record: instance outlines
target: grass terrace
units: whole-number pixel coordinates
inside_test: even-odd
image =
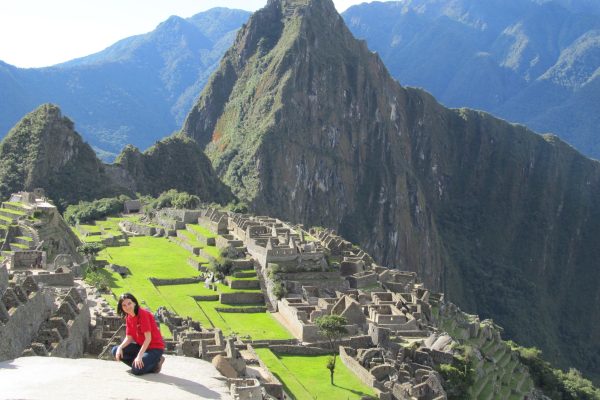
[[[328,356],[314,356],[276,355],[267,348],[255,349],[258,355],[278,379],[283,383],[285,390],[297,400],[336,399],[359,399],[363,396],[371,396],[376,397],[373,389],[363,384],[359,380],[338,358],[334,378],[334,385],[330,385],[329,372],[326,368]]]
[[[200,225],[196,224],[187,224],[187,226],[195,232],[198,233],[207,238],[215,238],[217,235],[212,232],[208,229]]]
[[[25,212],[7,208],[2,208],[2,211],[19,217],[24,216],[25,216],[28,214]]]
[[[12,219],[3,215],[0,215],[0,224],[4,225],[8,225],[12,224]]]
[[[197,301],[191,296],[217,296],[221,293],[246,292],[259,292],[259,290],[248,290],[232,289],[222,284],[217,284],[217,292],[205,287],[204,283],[176,285],[155,286],[149,281],[148,277],[163,278],[188,278],[197,276],[198,272],[187,263],[190,253],[175,243],[165,238],[143,237],[131,237],[128,246],[106,248],[99,254],[98,259],[105,259],[110,263],[127,266],[132,274],[124,278],[107,270],[103,272],[110,275],[111,289],[117,295],[127,291],[133,293],[145,306],[155,310],[160,306],[166,306],[184,317],[190,317],[201,322],[204,327],[217,327],[223,330],[225,335],[236,333],[242,336],[249,336],[253,339],[289,339],[293,336],[267,312],[249,313],[229,313],[217,311],[218,309],[239,308],[254,306],[264,306],[264,304],[234,306],[222,304],[217,300],[205,301]],[[114,298],[110,305],[116,306]]]

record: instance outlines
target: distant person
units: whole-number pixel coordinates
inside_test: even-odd
[[[125,293],[120,296],[118,303],[117,311],[120,316],[124,317],[126,324],[126,336],[121,344],[113,347],[112,353],[117,361],[121,361],[132,367],[131,372],[136,375],[140,375],[151,372],[158,373],[161,369],[165,359],[163,355],[165,346],[164,341],[152,313],[140,307],[136,298],[131,293]]]

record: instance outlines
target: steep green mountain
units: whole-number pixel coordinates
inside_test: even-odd
[[[74,202],[81,198],[96,198],[114,194],[124,189],[113,188],[107,183],[109,179],[105,167],[97,158],[93,150],[74,130],[73,122],[62,115],[59,108],[50,104],[44,104],[24,117],[8,134],[0,143],[0,197],[5,200],[11,193],[23,190],[32,190],[39,187],[45,188],[48,196],[62,204]]]
[[[56,105],[44,104],[23,118],[0,143],[0,199],[5,199],[13,192],[44,188],[47,194],[61,208],[79,201],[125,194],[133,196],[137,193],[157,195],[166,190],[174,188],[197,195],[204,201],[228,202],[232,198],[231,193],[217,178],[208,160],[194,141],[181,135],[174,135],[159,142],[143,153],[131,146],[125,148],[115,164],[105,164],[100,161],[92,149],[74,129],[74,123],[64,116]]]
[[[198,144],[190,138],[177,133],[158,142],[143,153],[131,145],[126,146],[116,160],[114,166],[125,171],[130,188],[135,192],[156,196],[168,189],[174,189],[198,195],[204,201],[224,203],[231,201],[233,197],[230,190],[217,177],[208,159]]]
[[[426,89],[445,105],[452,107],[469,107],[485,110],[512,121],[522,123],[538,131],[555,133],[589,156],[600,159],[600,136],[598,132],[597,106],[600,102],[600,92],[593,89],[599,85],[600,73],[600,2],[577,0],[494,0],[482,2],[475,0],[408,0],[400,2],[376,2],[354,6],[344,12],[344,18],[356,37],[367,41],[371,49],[378,52],[393,76],[403,84]]]
[[[99,53],[48,68],[22,69],[0,62],[0,87],[2,94],[0,101],[0,138],[24,115],[44,102],[51,102],[60,105],[64,111],[78,122],[80,130],[86,140],[109,159],[130,142],[144,150],[167,133],[178,129],[210,74],[214,69],[222,55],[232,42],[236,31],[246,20],[251,13],[245,11],[215,8],[186,19],[173,16],[161,24],[152,32],[124,39]]]
[[[506,329],[505,334],[521,343],[541,347],[548,358],[562,366],[574,366],[597,380],[600,376],[600,271],[596,265],[600,255],[600,163],[586,158],[554,136],[540,136],[519,125],[513,125],[485,113],[464,109],[447,109],[422,90],[403,88],[391,77],[380,58],[352,36],[330,0],[274,0],[253,15],[229,49],[186,120],[182,131],[203,145],[219,177],[256,211],[310,225],[329,226],[364,247],[382,263],[416,271],[430,287],[442,290],[467,311],[493,318]]]

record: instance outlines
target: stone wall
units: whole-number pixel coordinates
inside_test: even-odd
[[[5,265],[0,265],[0,294],[4,293],[4,292],[8,286],[8,273],[7,269]]]
[[[11,257],[12,261],[12,269],[35,268],[42,268],[46,263],[46,256],[45,252],[41,251],[31,250],[23,250],[19,251],[15,251]]]
[[[261,292],[256,292],[244,293],[240,292],[238,293],[221,293],[219,296],[220,302],[223,304],[251,304],[264,303],[264,296]]]
[[[44,344],[49,356],[76,358],[82,357],[85,349],[89,340],[89,329],[91,317],[85,299],[85,293],[83,297],[73,287],[64,298],[56,311],[49,320],[44,322],[40,328],[36,337],[33,342],[44,345],[43,340],[50,335],[58,341],[50,344]]]
[[[165,279],[151,277],[149,280],[156,286],[177,285],[198,283],[203,281],[202,277],[187,278]]]
[[[123,221],[119,224],[125,231],[133,233],[137,235],[146,236],[165,236],[166,234],[165,229],[161,227],[158,229],[152,226],[147,225],[130,221]]]
[[[0,360],[12,359],[20,356],[25,349],[29,346],[32,340],[37,333],[41,325],[51,314],[54,308],[53,297],[49,291],[43,290],[33,292],[28,295],[25,302],[17,303],[16,307],[5,307],[7,291],[13,291],[9,288],[4,291],[0,307],[7,311],[7,319],[0,322]]]
[[[340,346],[339,351],[340,358],[342,362],[353,374],[357,376],[362,383],[370,387],[374,387],[376,383],[375,377],[367,370],[356,360],[352,356],[347,353],[346,349],[342,346]]]
[[[332,354],[331,349],[327,349],[319,347],[309,346],[287,345],[270,345],[269,348],[273,353],[280,355],[306,355],[311,356]]]
[[[54,273],[46,273],[42,272],[32,276],[37,284],[43,284],[49,286],[74,286],[74,278],[72,272]]]
[[[170,219],[181,221],[185,224],[190,223],[197,223],[198,219],[201,215],[202,211],[200,210],[191,210],[169,209],[163,209],[159,212],[162,217],[163,215]]]

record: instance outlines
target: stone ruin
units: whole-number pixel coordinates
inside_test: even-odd
[[[297,271],[324,271],[328,268],[325,256],[325,250],[320,244],[306,241],[304,231],[297,232],[289,225],[277,219],[266,217],[257,217],[239,214],[234,214],[229,219],[229,231],[244,243],[248,252],[261,266],[265,267],[269,264],[285,265],[290,272]]]
[[[0,338],[0,361],[29,355],[72,357],[81,357],[88,342],[90,316],[86,301],[85,290],[82,294],[74,287],[51,286],[45,282],[40,284],[29,271],[8,272],[4,264],[0,269]]]

